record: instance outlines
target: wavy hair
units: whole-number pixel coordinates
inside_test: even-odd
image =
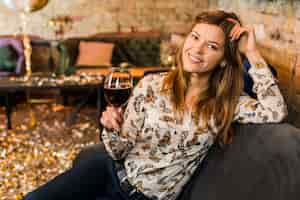
[[[198,97],[197,105],[195,110],[193,110],[193,115],[198,125],[201,118],[203,126],[199,127],[202,130],[214,130],[216,126],[218,131],[212,131],[220,144],[228,144],[231,142],[233,135],[233,131],[231,127],[236,106],[243,88],[243,78],[242,74],[243,70],[240,53],[238,49],[238,41],[230,41],[230,33],[235,24],[226,19],[231,18],[240,21],[236,14],[218,10],[216,11],[207,11],[200,14],[196,17],[189,32],[191,32],[195,25],[201,23],[209,24],[218,26],[223,30],[225,37],[224,55],[223,59],[226,63],[226,67],[221,67],[220,64],[215,68],[210,77],[208,89],[206,90],[205,95]],[[182,55],[183,43],[176,53],[175,63],[176,69],[168,73],[164,80],[162,90],[163,93],[169,92],[173,106],[179,115],[179,118],[182,119],[184,112],[184,102],[190,73],[184,71],[183,68]],[[214,127],[210,126],[212,119],[213,121]]]

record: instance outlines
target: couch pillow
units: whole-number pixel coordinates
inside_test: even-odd
[[[89,41],[81,41],[79,45],[79,53],[76,65],[79,66],[101,66],[106,65],[104,66],[109,66],[111,65],[112,51],[113,53],[114,44],[112,43],[101,42]]]
[[[22,72],[22,68],[24,59],[23,48],[21,41],[17,39],[13,38],[7,38],[3,37],[5,38],[0,38],[0,76],[5,76],[10,74],[14,74],[18,75]]]
[[[43,43],[39,43],[39,41],[32,41],[32,45],[31,64],[31,69],[33,73],[50,73],[54,72],[56,67],[58,67],[59,57],[59,53],[57,49],[51,49],[47,44],[47,42]]]
[[[13,48],[10,47],[12,46],[5,46],[0,48],[0,71],[12,72],[16,70],[15,69],[17,62],[17,55]]]

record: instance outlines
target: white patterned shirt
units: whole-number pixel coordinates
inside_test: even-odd
[[[129,182],[136,187],[148,197],[152,199],[163,200],[174,200],[178,196],[182,189],[203,159],[214,142],[215,138],[209,130],[200,132],[197,125],[192,118],[191,114],[185,114],[182,121],[176,121],[173,108],[169,97],[160,93],[161,88],[165,74],[157,74],[144,77],[135,88],[129,102],[124,114],[124,121],[120,133],[115,132],[104,129],[102,133],[102,138],[106,148],[110,155],[115,159],[120,159],[125,158],[125,167]],[[264,66],[250,67],[249,73],[254,82],[253,90],[257,95],[257,100],[249,97],[245,93],[241,96],[235,112],[234,120],[243,123],[255,123],[280,122],[287,115],[286,105],[274,78],[268,67]]]

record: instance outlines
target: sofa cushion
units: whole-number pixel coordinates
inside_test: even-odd
[[[0,38],[0,76],[19,75],[21,75],[23,66],[24,59],[23,48],[21,41],[15,38],[8,37],[4,36],[6,37]]]
[[[33,73],[48,72],[53,72],[54,70],[54,65],[57,66],[58,60],[59,55],[58,55],[57,51],[52,51],[50,47],[48,45],[40,44],[36,44],[35,41],[32,41],[32,45],[31,64],[31,69]],[[51,59],[51,63],[50,61]]]
[[[89,41],[80,41],[79,48],[79,54],[78,56],[76,65],[85,66],[110,66],[111,64],[112,52],[115,44],[111,43],[93,41],[87,42]]]
[[[12,72],[16,70],[15,69],[17,62],[18,56],[17,54],[11,46],[5,46],[0,48],[0,71]]]
[[[209,200],[254,200],[264,200],[268,199],[277,200],[298,200],[300,196],[300,171],[300,130],[288,124],[275,124],[249,125],[240,125],[236,126],[236,135],[232,144],[223,150],[216,146],[212,148],[205,161],[197,170],[189,184],[182,195],[181,199],[195,200],[199,198]]]

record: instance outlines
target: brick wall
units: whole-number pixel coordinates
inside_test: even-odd
[[[293,119],[300,127],[300,36],[300,0],[239,0],[210,0],[211,8],[219,8],[236,12],[241,17],[243,22],[247,25],[250,24],[254,26],[261,51],[266,60],[278,70],[280,85],[292,111],[293,115]]]
[[[66,15],[81,19],[74,22],[72,28],[65,35],[66,37],[73,36],[81,36],[101,32],[129,31],[133,30],[138,31],[146,31],[154,29],[165,29],[179,27],[186,24],[186,22],[191,20],[195,14],[208,7],[209,0],[159,0],[62,0],[51,0],[46,7],[39,11],[31,14],[27,17],[28,21],[27,33],[41,36],[47,38],[54,38],[53,30],[48,22],[51,17],[59,15]],[[0,3],[0,35],[12,34],[16,34],[20,32],[21,23],[17,14],[8,9]]]

